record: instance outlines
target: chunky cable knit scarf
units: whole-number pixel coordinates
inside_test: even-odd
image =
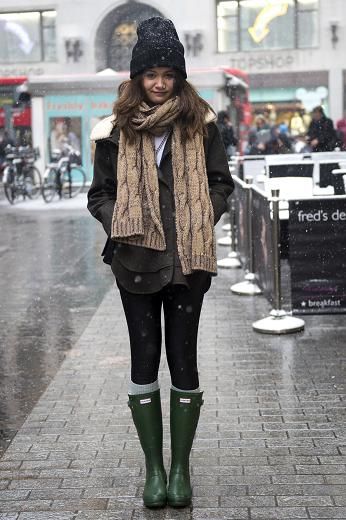
[[[210,200],[202,135],[196,134],[192,140],[181,142],[181,130],[177,120],[179,113],[179,98],[173,98],[162,105],[151,107],[143,103],[133,121],[137,131],[135,141],[130,144],[121,130],[120,134],[117,173],[117,196],[112,221],[112,239],[118,241],[162,251],[166,249],[165,237],[160,214],[158,177],[155,156],[153,135],[160,135],[172,127],[172,164],[174,188],[175,217],[178,254],[184,275],[191,274],[195,269],[216,273],[216,257],[213,208]],[[214,114],[208,114],[207,122],[214,120]]]

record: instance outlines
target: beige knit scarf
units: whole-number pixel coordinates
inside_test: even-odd
[[[184,275],[191,274],[195,269],[216,273],[216,255],[213,208],[210,200],[202,135],[196,134],[193,139],[181,142],[181,130],[177,120],[179,113],[179,99],[175,97],[160,105],[152,107],[142,103],[133,122],[137,130],[135,141],[130,144],[121,130],[120,134],[117,173],[117,196],[112,221],[112,240],[162,251],[167,248],[160,214],[158,178],[153,135],[159,135],[172,128],[172,166],[173,174],[177,249]],[[214,114],[209,115],[206,123],[215,119]]]

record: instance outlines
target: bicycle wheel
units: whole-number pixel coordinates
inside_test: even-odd
[[[41,175],[38,169],[34,166],[30,166],[25,173],[25,183],[26,193],[30,199],[36,198],[40,195],[41,191],[42,181]]]
[[[8,167],[4,169],[3,183],[5,195],[11,205],[15,203],[16,195],[15,174],[15,172],[9,167]]]
[[[41,193],[44,200],[47,203],[51,202],[56,194],[57,194],[57,184],[56,186],[57,171],[53,168],[51,168],[46,170],[41,188]]]
[[[76,196],[81,193],[86,183],[86,176],[84,171],[80,166],[71,165],[70,171],[66,170],[62,175],[62,193],[65,198],[71,198]]]

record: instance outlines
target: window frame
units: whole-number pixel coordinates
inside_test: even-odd
[[[242,45],[241,22],[241,0],[234,0],[238,2],[237,16],[232,18],[237,18],[237,49],[221,51],[219,48],[219,32],[217,20],[218,20],[218,5],[224,0],[216,0],[215,5],[216,27],[216,43],[217,53],[220,54],[239,52],[249,53],[254,52],[286,51],[314,49],[319,48],[320,36],[320,19],[318,15],[318,32],[317,43],[310,46],[305,46],[299,47],[300,21],[299,14],[305,12],[320,14],[320,0],[316,0],[317,4],[316,8],[303,9],[299,8],[300,0],[293,0],[294,4],[293,6],[294,12],[293,16],[294,24],[294,35],[293,39],[294,43],[294,47],[266,48],[267,49],[257,48],[259,49],[244,50]],[[221,18],[227,18],[226,16]]]
[[[299,9],[299,4],[300,4],[299,0],[295,0],[295,9],[296,23],[295,27],[296,39],[296,44],[295,49],[303,50],[306,49],[315,49],[319,47],[320,33],[320,19],[318,16],[317,25],[318,36],[316,45],[312,45],[308,47],[304,46],[299,47],[300,28],[301,20],[300,13],[306,13],[306,12],[319,14],[320,10],[320,0],[316,0],[318,4],[316,10],[315,8],[303,9]]]

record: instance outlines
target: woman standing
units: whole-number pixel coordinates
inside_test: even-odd
[[[110,263],[119,289],[128,326],[131,352],[131,380],[129,384],[129,405],[146,461],[146,480],[143,497],[146,507],[188,506],[192,496],[189,471],[189,458],[202,403],[197,366],[197,338],[199,318],[204,295],[210,286],[211,276],[216,274],[216,263],[214,226],[226,209],[226,200],[234,188],[223,145],[215,123],[215,115],[186,80],[184,50],[171,20],[154,17],[141,23],[137,30],[138,40],[133,49],[130,67],[130,79],[119,87],[119,97],[114,106],[113,115],[97,124],[91,136],[96,142],[94,177],[88,196],[88,208],[92,215],[102,223],[108,238],[103,254],[105,263]],[[171,464],[168,489],[162,454],[162,418],[158,374],[162,341],[161,307],[164,311],[166,354],[172,382],[170,412],[171,442]]]

